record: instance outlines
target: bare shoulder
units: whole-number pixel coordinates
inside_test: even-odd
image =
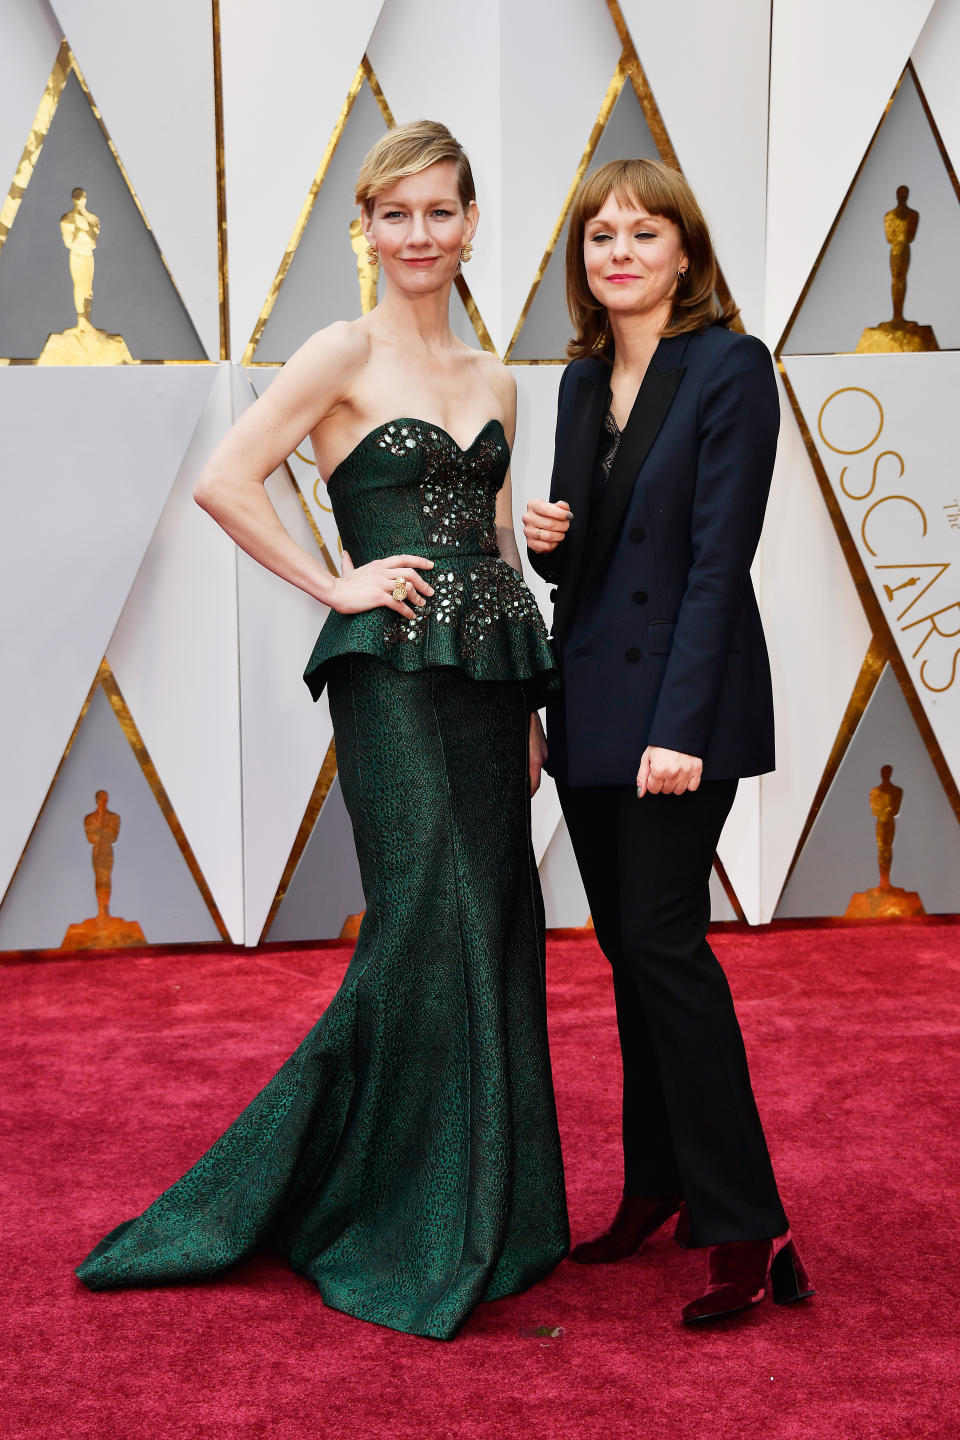
[[[496,354],[482,350],[474,352],[476,364],[480,373],[493,390],[507,415],[511,414],[515,411],[517,391],[516,381],[512,372],[500,359]]]
[[[269,407],[285,415],[298,416],[306,434],[347,395],[356,376],[368,359],[370,344],[369,335],[354,322],[336,322],[310,336],[287,361],[265,394],[264,399],[269,398]]]
[[[311,335],[289,360],[286,367],[306,372],[338,366],[352,371],[366,362],[369,357],[371,343],[368,328],[359,321],[337,321]]]

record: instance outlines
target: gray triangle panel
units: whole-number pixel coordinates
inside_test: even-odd
[[[70,73],[21,203],[0,256],[0,355],[6,358],[36,359],[50,334],[64,331],[77,323],[69,256],[61,234],[60,219],[73,208],[72,192],[77,187],[87,191],[87,207],[101,222],[95,254],[91,324],[106,333],[122,335],[134,360],[207,359],[201,343],[74,72]]]
[[[256,362],[283,363],[311,334],[337,320],[351,320],[361,313],[357,258],[351,245],[350,222],[359,213],[354,198],[355,179],[369,147],[387,131],[386,123],[369,84],[364,80],[353,105],[302,234],[254,354]]]
[[[572,331],[565,299],[565,255],[568,226],[565,222],[510,358],[514,360],[563,360]],[[610,161],[626,158],[661,159],[657,147],[633,88],[628,79],[615,103],[587,173],[591,173]]]
[[[887,666],[876,688],[817,817],[776,912],[776,918],[844,915],[852,895],[879,885],[876,823],[870,804],[870,790],[880,784],[882,766],[893,766],[892,782],[904,792],[895,830],[891,884],[918,894],[927,913],[955,913],[960,891],[960,828],[891,668]]]
[[[941,349],[960,347],[960,284],[956,267],[946,257],[960,255],[960,204],[924,110],[912,74],[907,71],[837,225],[799,313],[784,342],[783,354],[829,354],[855,351],[864,329],[892,319],[890,248],[884,229],[885,215],[897,205],[897,187],[908,186],[908,204],[919,216],[915,238],[911,244],[904,315],[922,325],[932,325]]]
[[[96,790],[108,791],[110,811],[120,816],[120,829],[114,848],[110,913],[139,924],[148,943],[176,943],[220,940],[219,933],[153,793],[99,684],[0,911],[0,950],[58,948],[69,926],[97,914],[91,846],[85,834],[84,817],[94,810]]]
[[[338,938],[346,917],[364,910],[364,900],[351,825],[342,796],[339,779],[335,778],[267,937],[273,943]]]

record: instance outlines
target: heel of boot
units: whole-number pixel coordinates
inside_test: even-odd
[[[775,1255],[770,1268],[770,1279],[773,1301],[778,1304],[787,1304],[811,1296],[815,1293],[793,1240],[789,1240]]]

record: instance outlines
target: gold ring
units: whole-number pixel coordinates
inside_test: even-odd
[[[542,528],[538,527],[537,534],[538,542],[542,543],[543,539],[543,532]]]
[[[397,577],[394,584],[391,594],[393,599],[399,603],[408,599],[408,586],[406,581],[401,577]]]

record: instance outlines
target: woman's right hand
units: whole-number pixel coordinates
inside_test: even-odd
[[[535,553],[542,554],[552,552],[565,538],[573,516],[566,501],[552,503],[542,499],[533,499],[527,504],[522,521],[525,538],[529,549]]]
[[[348,552],[342,552],[342,573],[335,583],[329,603],[332,609],[344,614],[354,614],[380,607],[391,609],[408,618],[412,618],[416,612],[411,606],[421,607],[435,591],[420,573],[420,569],[433,569],[434,562],[424,557],[405,555],[398,555],[375,560],[359,567],[354,566]],[[395,599],[392,593],[398,578],[406,582],[409,603]]]

